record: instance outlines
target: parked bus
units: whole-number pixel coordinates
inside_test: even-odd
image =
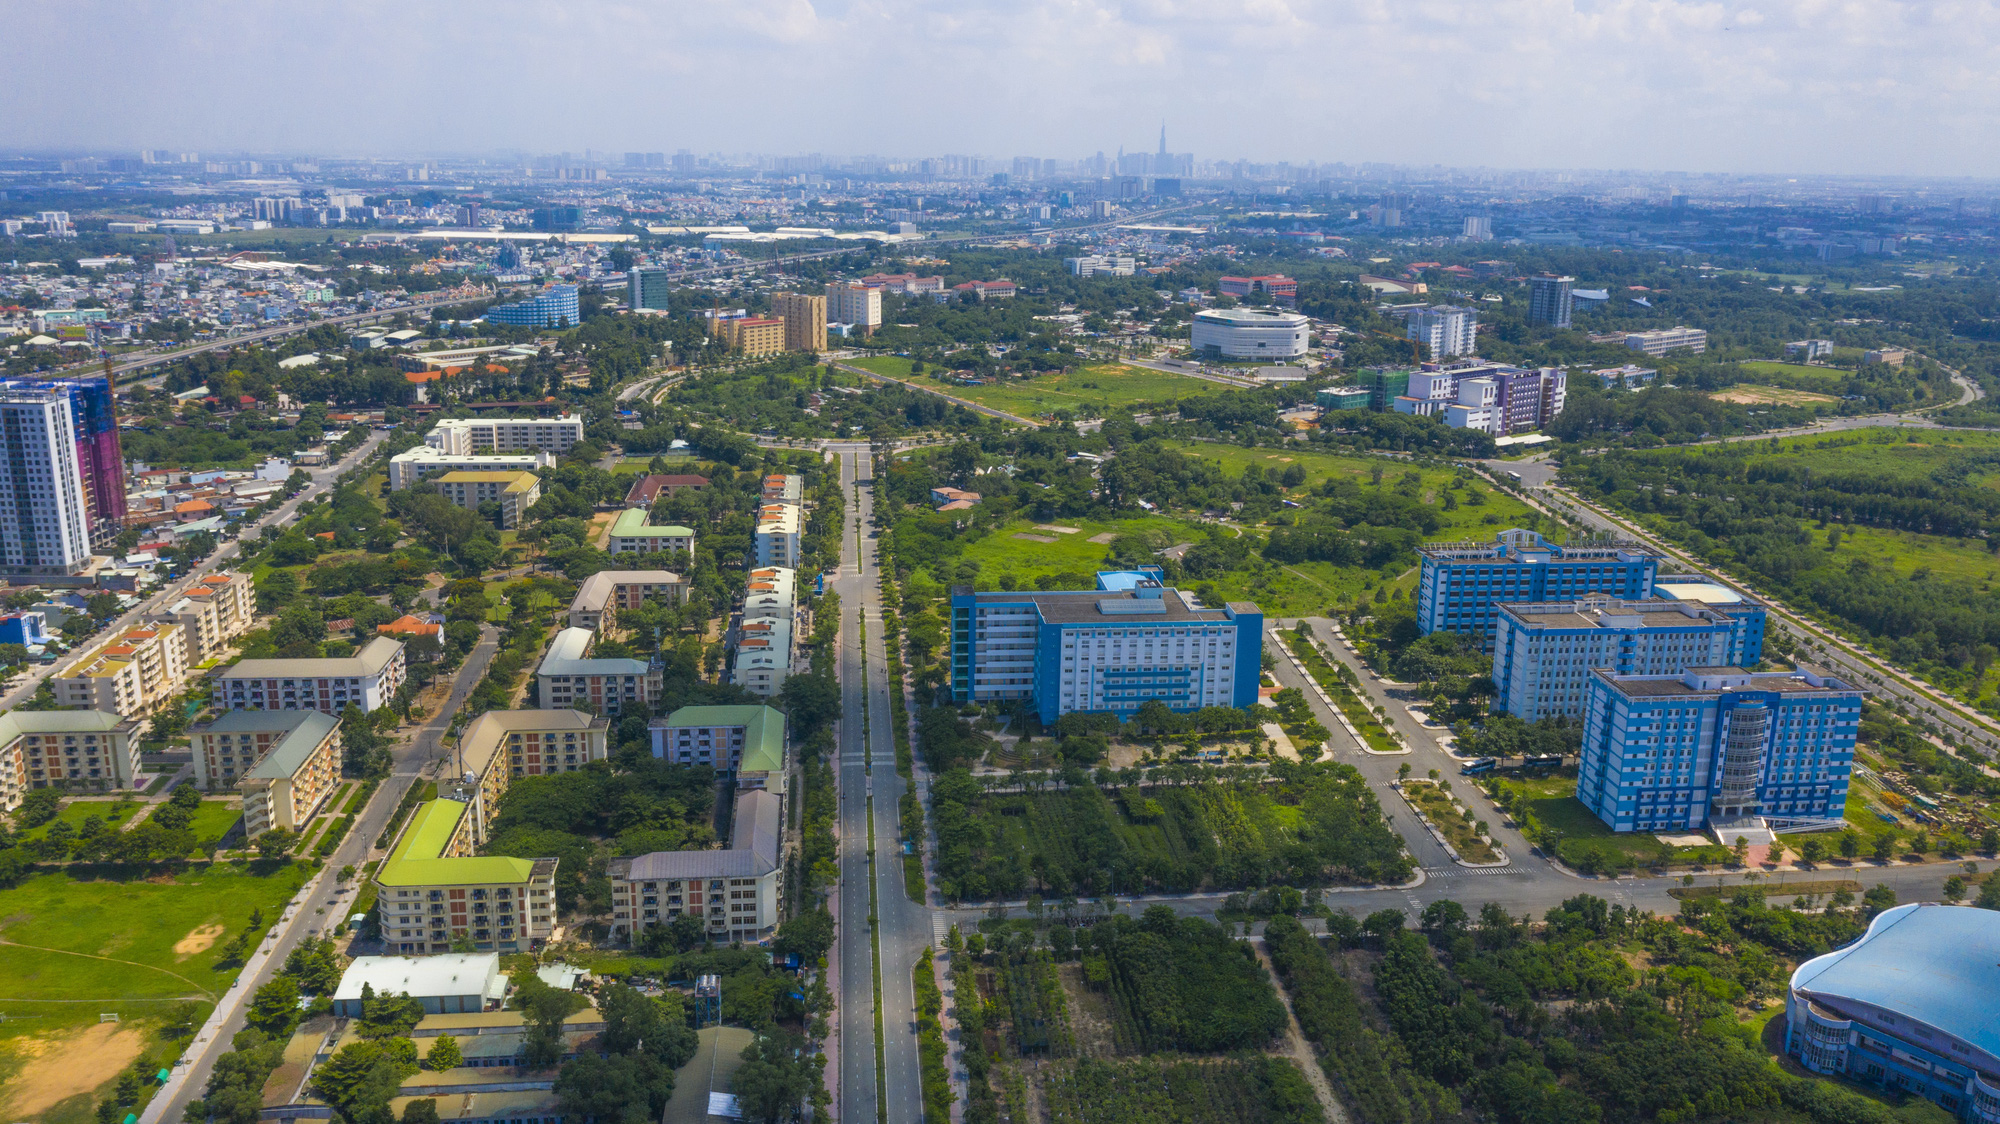
[[[1461,770],[1461,774],[1467,776],[1476,776],[1491,772],[1497,767],[1497,760],[1490,757],[1473,760],[1466,764]]]

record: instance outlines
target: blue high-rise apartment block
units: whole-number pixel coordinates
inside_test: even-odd
[[[575,327],[580,321],[579,292],[577,285],[549,285],[529,300],[489,307],[484,318],[489,323],[539,328],[562,327]]]
[[[1989,911],[1915,902],[1877,914],[1860,940],[1804,963],[1790,977],[1784,1049],[1808,1070],[1930,1100],[1967,1124],[2000,1124],[2000,999],[2000,928]]]
[[[1257,704],[1263,616],[1255,604],[1233,601],[1219,608],[1201,606],[1190,594],[1164,585],[1160,568],[1098,573],[1096,590],[975,592],[963,585],[952,589],[952,689],[957,702],[1030,702],[1045,724],[1069,712],[1110,712],[1125,718],[1152,700],[1181,713],[1215,705],[1247,709]]]
[[[1712,586],[1705,586],[1728,601],[1649,599],[1631,601],[1597,596],[1554,602],[1502,603],[1497,608],[1493,677],[1497,689],[1491,708],[1531,722],[1544,717],[1583,715],[1590,670],[1601,668],[1620,674],[1677,674],[1691,667],[1754,666],[1760,661],[1766,622],[1765,606]]]
[[[1842,817],[1855,748],[1863,691],[1806,667],[1792,673],[1758,674],[1736,667],[1705,667],[1670,675],[1622,675],[1599,668],[1590,672],[1576,797],[1615,832],[1691,830],[1712,824],[1725,837],[1730,823],[1781,829],[1838,821]]]
[[[1649,548],[1626,542],[1564,546],[1553,545],[1532,530],[1510,529],[1498,533],[1492,543],[1431,543],[1420,547],[1421,573],[1418,591],[1417,622],[1423,635],[1442,630],[1476,635],[1489,649],[1493,642],[1497,618],[1496,605],[1502,602],[1541,602],[1566,600],[1594,593],[1633,601],[1652,595],[1661,557]]]

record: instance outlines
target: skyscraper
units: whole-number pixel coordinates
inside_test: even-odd
[[[668,271],[660,269],[644,269],[634,266],[628,270],[628,307],[632,309],[647,309],[664,310],[669,308]]]
[[[85,520],[94,541],[116,536],[127,513],[122,455],[109,379],[105,376],[44,380],[16,380],[0,383],[0,391],[24,390],[56,392],[69,404],[70,429],[74,436],[76,469],[84,486]]]
[[[90,542],[84,480],[78,466],[77,437],[68,394],[52,386],[0,385],[0,567],[15,574],[62,575],[78,573],[90,559]]]
[[[1558,328],[1572,327],[1572,287],[1575,281],[1574,277],[1541,274],[1530,278],[1530,322]]]

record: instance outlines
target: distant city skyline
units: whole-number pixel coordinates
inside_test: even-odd
[[[1772,6],[1743,0],[1503,0],[1485,4],[1326,2],[1061,3],[1056,0],[738,0],[732,4],[388,3],[372,0],[312,9],[224,0],[145,5],[87,1],[9,12],[17,43],[67,46],[23,51],[0,83],[12,111],[0,124],[0,148],[161,148],[382,155],[517,150],[836,152],[911,156],[950,152],[1072,158],[1100,151],[1153,152],[1163,119],[1175,149],[1204,159],[1763,173],[1953,176],[2000,176],[2000,7],[1961,1]]]

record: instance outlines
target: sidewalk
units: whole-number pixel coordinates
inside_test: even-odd
[[[204,1050],[251,999],[251,990],[244,983],[255,979],[272,957],[277,946],[289,939],[293,931],[309,913],[308,907],[333,866],[329,864],[322,867],[287,904],[279,920],[270,927],[257,949],[245,961],[237,976],[200,1030],[172,1065],[169,1077],[156,1091],[139,1116],[139,1124],[161,1124],[165,1109],[179,1097],[191,1071],[189,1062]]]

